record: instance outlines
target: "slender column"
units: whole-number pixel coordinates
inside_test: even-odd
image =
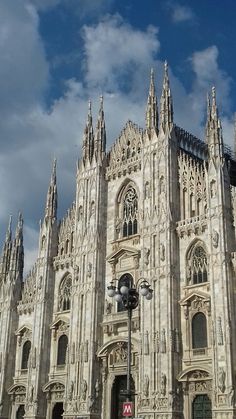
[[[128,308],[128,345],[127,364],[127,401],[131,401],[131,332],[132,314],[132,309],[130,308]]]

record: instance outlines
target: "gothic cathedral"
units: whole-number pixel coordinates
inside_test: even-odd
[[[147,419],[236,419],[235,395],[236,365],[235,289],[236,252],[235,233],[236,211],[236,162],[232,152],[223,144],[221,124],[218,113],[214,87],[208,100],[205,141],[201,141],[174,123],[172,98],[166,62],[159,110],[152,71],[146,111],[146,128],[142,129],[129,120],[110,150],[106,152],[106,131],[102,97],[97,122],[94,129],[90,104],[83,140],[82,155],[77,168],[75,201],[61,222],[57,221],[57,190],[55,161],[49,186],[44,217],[40,225],[38,259],[23,282],[23,220],[20,214],[14,238],[9,224],[4,242],[0,270],[0,418],[5,419],[77,419],[122,419],[121,408],[127,373],[127,312],[106,293],[111,280],[118,286],[127,274],[135,286],[146,279],[154,290],[151,302],[141,298],[132,318],[131,373],[136,417]]]

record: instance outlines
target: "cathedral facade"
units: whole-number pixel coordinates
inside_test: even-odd
[[[3,248],[0,271],[0,419],[61,419],[121,419],[122,391],[126,386],[127,366],[127,311],[107,295],[107,288],[111,282],[118,287],[127,274],[137,288],[142,280],[147,280],[153,290],[153,298],[150,302],[140,297],[138,308],[133,310],[132,323],[131,369],[135,416],[145,419],[236,419],[235,398],[236,363],[235,290],[236,249],[235,236],[236,196],[236,164],[233,154],[223,143],[221,125],[218,113],[214,88],[207,104],[207,119],[204,142],[174,124],[172,98],[166,63],[161,98],[158,107],[152,71],[146,111],[146,126],[143,130],[129,120],[110,151],[106,152],[106,132],[102,98],[97,122],[94,128],[90,105],[84,133],[82,155],[77,167],[75,200],[65,217],[58,223],[57,216],[56,164],[54,164],[47,196],[44,218],[40,225],[38,259],[23,282],[23,220],[20,214],[14,238],[9,223]]]

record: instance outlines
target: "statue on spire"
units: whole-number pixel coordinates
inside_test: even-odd
[[[47,198],[45,210],[45,218],[46,220],[51,219],[56,219],[57,215],[57,191],[56,172],[56,163],[57,163],[56,159],[54,159],[53,164],[52,173],[47,195]]]
[[[97,160],[100,157],[102,160],[102,154],[103,156],[106,150],[106,134],[105,121],[103,105],[103,96],[100,96],[100,105],[97,122],[96,129],[95,149],[94,153]]]
[[[160,124],[163,131],[164,132],[171,129],[173,125],[173,105],[171,92],[170,87],[168,71],[168,65],[167,61],[165,61],[164,66],[164,75],[162,92],[161,99],[160,104],[161,102],[161,124]]]
[[[94,151],[94,137],[93,124],[92,117],[91,100],[89,100],[88,105],[88,113],[86,125],[84,130],[83,147],[83,159],[84,163],[89,159],[90,163],[92,159]]]
[[[206,141],[208,145],[208,150],[210,158],[223,158],[224,154],[223,147],[223,142],[221,122],[218,113],[218,109],[216,101],[216,91],[215,87],[212,87],[212,103],[208,95],[207,100],[207,112],[206,135]]]
[[[152,130],[152,129],[158,132],[158,107],[156,94],[155,89],[154,75],[154,71],[152,67],[151,71],[150,82],[149,93],[147,102],[146,113],[146,126],[147,130]]]

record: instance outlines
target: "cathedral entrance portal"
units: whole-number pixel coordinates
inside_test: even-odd
[[[54,406],[53,411],[52,419],[62,419],[63,417],[64,408],[63,410],[63,404],[61,401],[60,403],[56,403]]]
[[[210,398],[205,394],[201,395],[197,395],[193,401],[192,408],[193,406],[193,411],[192,418],[195,419],[212,419],[212,407]]]
[[[111,418],[114,419],[123,419],[123,413],[122,415],[123,408],[123,404],[126,400],[126,395],[123,393],[126,391],[127,381],[127,376],[125,375],[119,375],[121,376],[116,376],[112,387],[111,408]],[[131,376],[131,389],[134,393],[135,392],[135,388],[133,380]],[[134,402],[134,395],[132,398],[133,404]]]

